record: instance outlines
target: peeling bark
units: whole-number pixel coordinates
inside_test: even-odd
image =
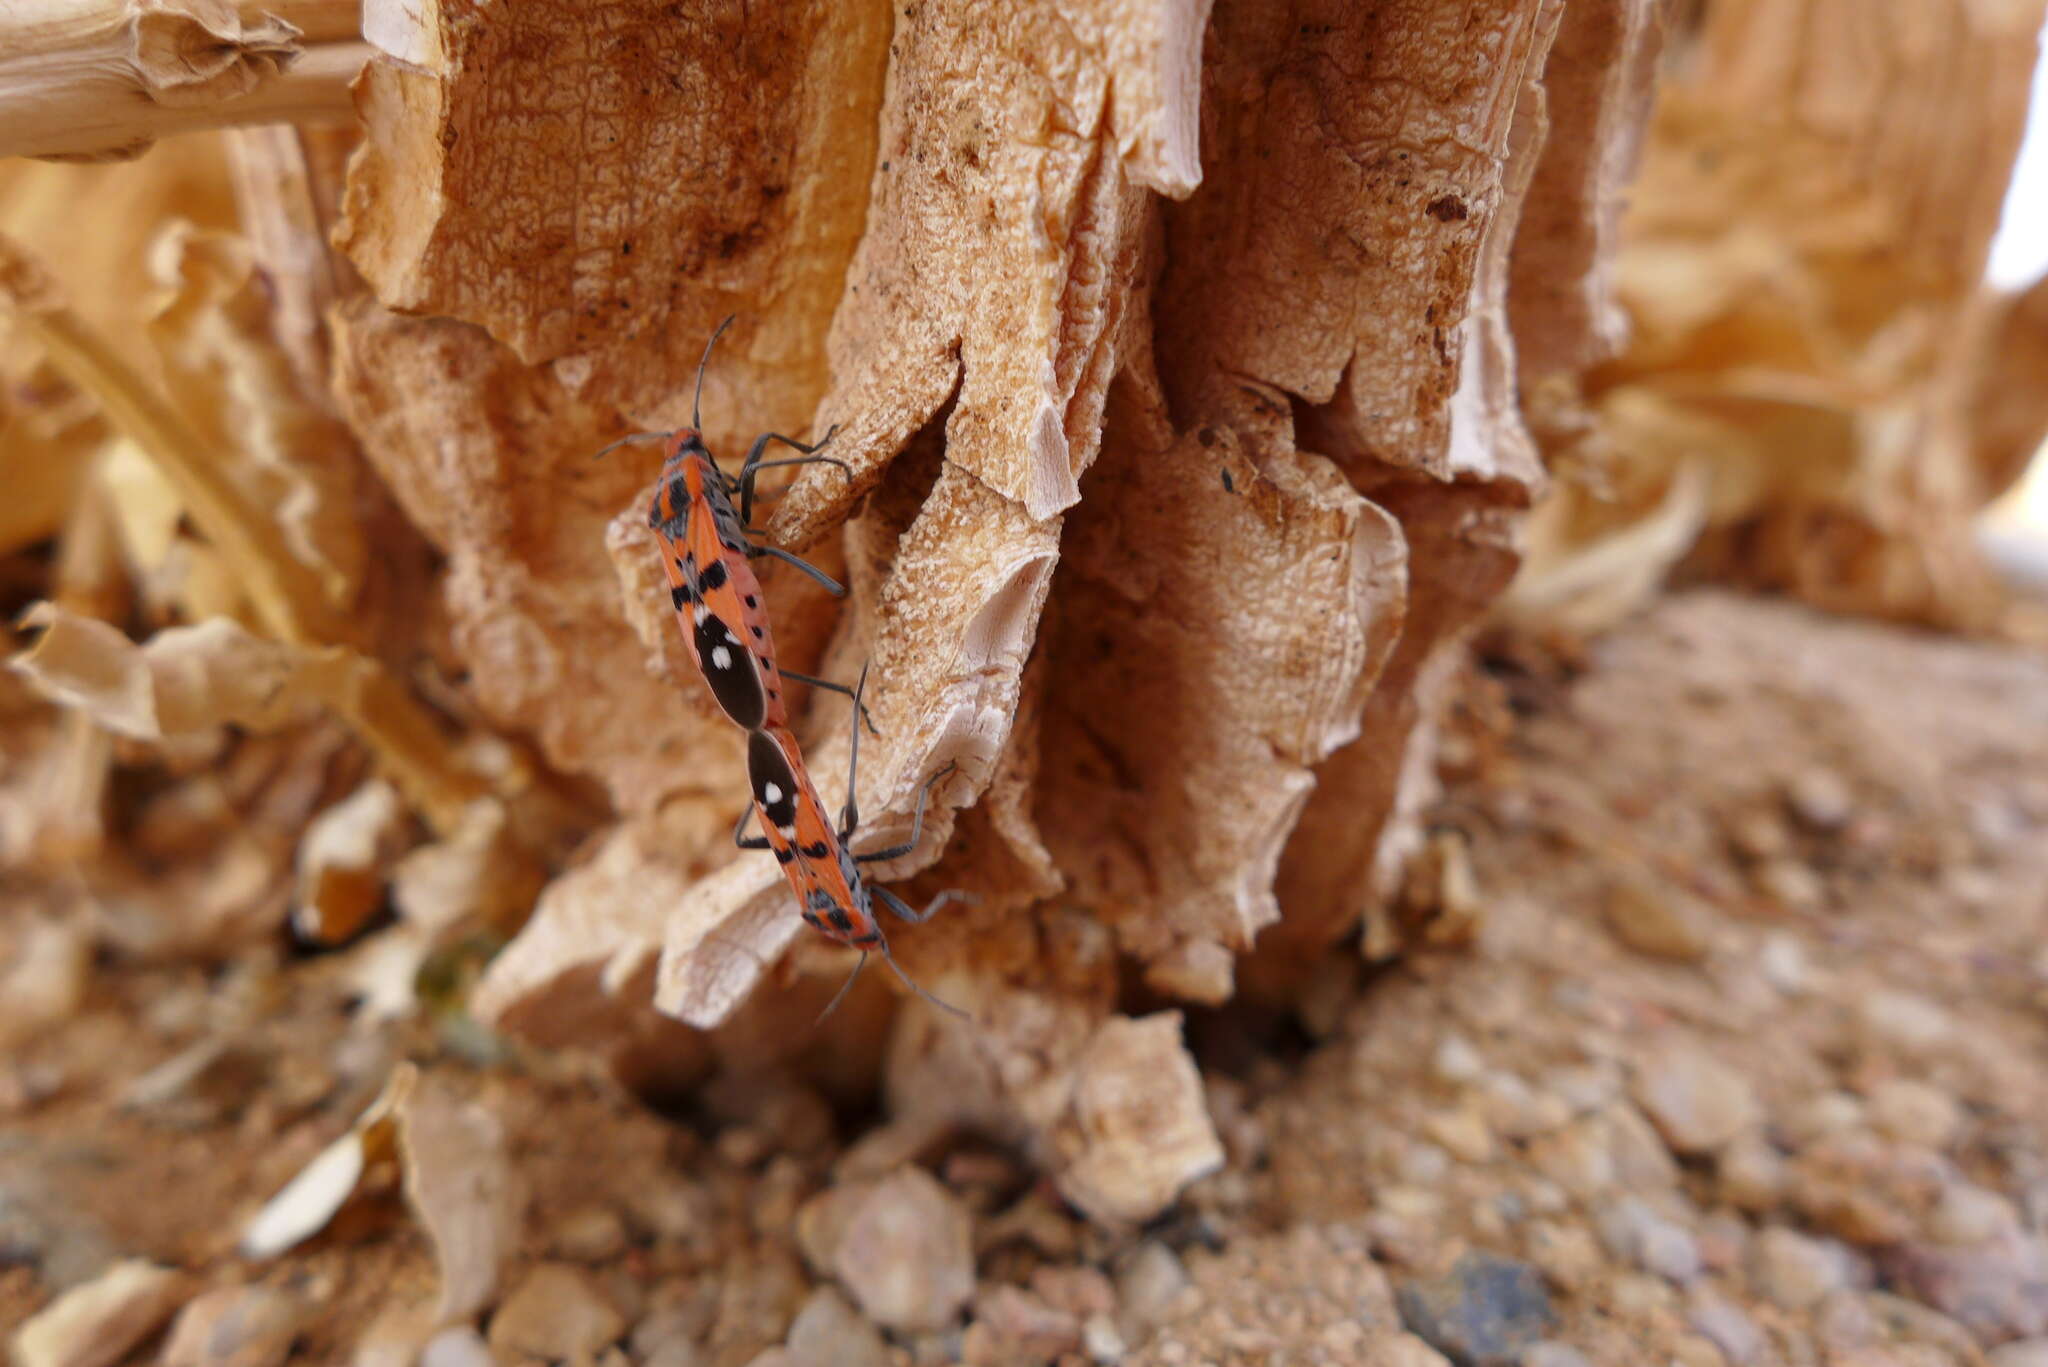
[[[568,37],[560,14],[475,17],[371,7],[368,32],[388,52],[360,93],[367,132],[338,237],[385,308],[444,316],[408,324],[365,302],[343,312],[337,343],[344,409],[409,512],[448,555],[454,642],[491,717],[537,734],[553,763],[602,780],[631,821],[543,894],[535,922],[491,970],[478,1005],[505,1023],[624,1019],[589,996],[652,983],[659,1008],[703,1028],[728,1020],[786,950],[827,970],[846,961],[801,937],[773,863],[745,856],[704,877],[741,794],[736,737],[674,697],[698,686],[677,660],[630,476],[581,464],[619,410],[640,422],[677,418],[709,323],[735,305],[744,318],[707,373],[705,412],[721,450],[750,428],[822,432],[851,470],[806,469],[774,513],[770,539],[827,553],[840,525],[850,599],[810,607],[774,578],[777,636],[800,662],[832,632],[816,672],[849,679],[866,662],[878,738],[863,746],[861,849],[899,835],[922,779],[949,763],[918,851],[877,876],[980,893],[978,904],[891,936],[907,970],[975,1008],[973,1028],[926,1022],[984,1072],[959,1103],[1079,1175],[1115,1164],[1109,1132],[1060,1117],[1113,1013],[1120,956],[1169,997],[1218,1003],[1232,994],[1238,957],[1285,911],[1311,945],[1353,926],[1369,900],[1330,885],[1374,868],[1427,666],[1477,617],[1513,562],[1512,522],[1542,478],[1514,402],[1507,250],[1542,140],[1535,91],[1560,7],[1507,0],[1456,14],[1423,4],[1278,13],[1224,0],[1212,22],[1200,3],[1002,12],[960,3],[840,11],[832,29],[715,14],[651,39]],[[844,792],[844,706],[811,716],[805,753],[828,803]],[[548,121],[549,89],[614,91],[601,117]],[[1320,780],[1335,838],[1282,858]],[[1201,1167],[1200,1120],[1181,1164],[1148,1209]],[[929,1071],[898,1049],[904,1107]],[[535,173],[537,155],[577,165],[573,180]],[[668,194],[642,196],[638,178],[668,174]],[[1076,942],[1070,905],[1101,930]],[[475,192],[512,179],[519,198]]]

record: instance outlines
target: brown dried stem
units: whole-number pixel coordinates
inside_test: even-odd
[[[395,779],[438,833],[457,830],[463,806],[486,791],[483,783],[464,769],[434,720],[377,661],[347,648],[357,635],[347,617],[328,600],[316,571],[291,553],[279,522],[265,509],[254,506],[231,481],[205,441],[164,397],[65,305],[43,267],[14,241],[0,235],[0,296],[69,381],[97,398],[110,421],[142,447],[176,489],[193,519],[233,566],[261,623],[275,639],[317,655],[324,667],[310,671],[320,682],[315,691],[391,766]]]
[[[358,6],[350,0],[297,0],[271,9],[239,11],[224,0],[29,0],[0,9],[0,153],[72,160],[120,160],[141,154],[160,136],[203,129],[256,124],[345,121],[353,110],[348,88],[370,54],[357,39]]]

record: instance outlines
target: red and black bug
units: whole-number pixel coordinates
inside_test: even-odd
[[[760,533],[751,524],[758,475],[765,470],[817,463],[832,464],[851,477],[850,467],[833,457],[817,454],[837,429],[812,446],[777,433],[764,433],[753,442],[737,474],[726,474],[702,439],[699,407],[703,374],[714,346],[733,318],[728,316],[715,331],[700,362],[690,428],[665,434],[630,436],[607,447],[652,440],[664,443],[666,460],[647,518],[658,544],[679,628],[716,702],[730,719],[747,731],[788,724],[781,683],[785,678],[851,696],[846,686],[778,668],[760,586],[749,562],[763,556],[782,560],[809,575],[837,597],[846,592],[835,580],[791,553],[752,539]],[[762,460],[768,443],[779,442],[803,454],[789,459]]]
[[[920,913],[891,891],[862,879],[859,865],[898,858],[913,851],[920,840],[925,809],[932,787],[957,767],[950,763],[930,776],[920,789],[910,839],[894,847],[854,854],[849,846],[859,821],[856,791],[860,726],[853,723],[847,796],[836,831],[808,774],[793,735],[782,726],[755,729],[748,737],[749,778],[763,836],[745,836],[748,813],[743,813],[733,835],[740,849],[771,849],[795,893],[803,920],[828,938],[861,951],[861,960],[823,1013],[829,1016],[853,985],[870,952],[880,952],[902,982],[925,1001],[959,1016],[965,1013],[925,991],[897,966],[873,909],[876,899],[905,922],[922,923],[948,902],[970,896],[958,890],[943,891]],[[859,709],[866,669],[852,694]]]

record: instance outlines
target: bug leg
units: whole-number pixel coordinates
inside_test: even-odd
[[[749,837],[744,834],[749,820],[754,814],[754,809],[750,806],[743,810],[733,832],[733,842],[739,848],[745,850],[758,850],[770,848],[770,842],[766,837],[760,836]]]
[[[927,779],[921,789],[913,820],[913,829],[909,838],[902,844],[853,856],[855,863],[873,863],[901,857],[913,851],[920,841],[925,810],[932,786],[958,768],[957,761],[949,761],[947,765],[936,771]],[[852,832],[850,827],[842,835],[842,840],[849,838]]]
[[[854,718],[849,719],[850,738],[849,773],[846,803],[842,809],[839,836],[842,845],[849,841],[858,824],[857,779],[860,726]],[[869,666],[865,663],[853,694],[856,713],[865,713],[863,697]]]
[[[853,986],[868,959],[868,951],[863,950],[856,966],[814,1023],[814,1028],[819,1025],[836,1010]]]
[[[804,456],[757,462],[744,468],[747,472],[756,472],[778,468],[809,465],[822,463],[835,466],[851,480],[853,472],[847,462],[832,456],[811,454]],[[806,448],[799,445],[798,449],[815,452],[819,447]],[[823,446],[822,440],[817,446]]]
[[[972,1019],[967,1012],[934,996],[916,983],[897,965],[885,941],[880,947],[885,960],[896,975],[911,991],[930,1004],[963,1020]]]
[[[809,685],[816,688],[834,692],[850,698],[856,697],[854,690],[844,685],[810,676],[786,669],[777,669],[781,677]],[[860,714],[870,734],[879,737],[879,733],[863,703],[859,708]]]
[[[743,521],[751,521],[755,477],[761,469],[823,461],[837,465],[851,480],[851,470],[845,463],[830,457],[818,457],[814,454],[831,441],[837,430],[836,423],[819,442],[808,445],[778,433],[765,433],[756,438],[743,461],[736,479],[741,497],[741,513]],[[803,458],[764,462],[760,459],[769,441],[779,442],[801,453]]]
[[[813,579],[835,597],[845,597],[846,588],[829,576],[795,555],[776,547],[750,543],[747,547],[747,554],[750,559],[769,557],[788,563]]]
[[[960,889],[948,889],[940,893],[921,911],[912,910],[899,896],[887,889],[876,885],[870,885],[870,889],[897,917],[911,924],[920,924],[927,920],[943,907],[952,902],[974,903],[980,899],[974,894]]]

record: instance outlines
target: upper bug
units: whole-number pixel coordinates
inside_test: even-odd
[[[758,542],[751,523],[758,475],[764,470],[815,463],[831,464],[852,477],[845,463],[818,453],[837,429],[812,446],[774,432],[755,439],[736,475],[727,474],[702,439],[700,409],[703,374],[718,339],[734,319],[728,316],[714,332],[698,368],[691,427],[663,435],[633,435],[604,448],[600,455],[622,444],[658,439],[665,445],[665,460],[646,520],[655,534],[682,636],[721,711],[744,730],[787,725],[784,678],[847,694],[847,687],[778,668],[760,584],[749,563],[762,555],[780,559],[807,573],[837,597],[845,593],[842,585],[793,554]],[[803,453],[797,458],[767,461],[761,457],[772,440]]]
[[[898,858],[913,851],[920,840],[925,809],[931,788],[956,767],[950,763],[930,776],[921,788],[908,841],[885,849],[854,854],[849,846],[859,821],[856,795],[859,725],[853,724],[847,799],[836,831],[808,774],[794,738],[785,727],[757,729],[748,738],[749,778],[763,836],[744,836],[748,814],[743,812],[733,838],[742,849],[771,849],[795,893],[803,920],[828,938],[861,951],[861,960],[823,1014],[829,1015],[855,981],[870,952],[880,952],[905,985],[926,1000],[956,1015],[966,1014],[923,990],[897,966],[874,912],[876,899],[905,921],[921,923],[949,901],[968,896],[954,889],[941,893],[921,912],[912,909],[890,890],[865,881],[858,865]],[[860,704],[866,669],[854,691],[856,709]]]

